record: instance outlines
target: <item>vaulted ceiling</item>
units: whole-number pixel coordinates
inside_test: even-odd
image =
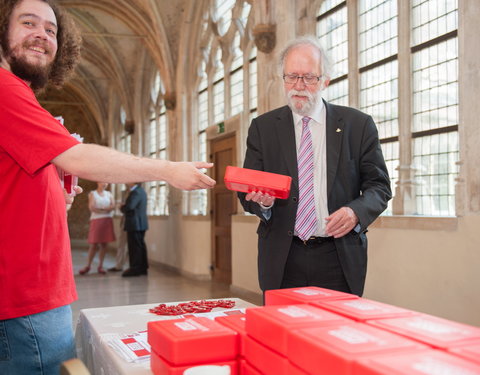
[[[74,76],[61,91],[49,90],[40,97],[41,103],[54,114],[62,114],[81,124],[70,125],[71,130],[80,131],[85,134],[89,134],[89,142],[108,143],[108,126],[105,120],[111,117],[112,100],[123,107],[128,117],[132,117],[135,110],[132,99],[137,94],[138,82],[143,76],[141,71],[146,65],[155,66],[160,72],[163,83],[167,91],[172,90],[178,56],[178,47],[182,27],[189,21],[185,17],[186,7],[203,7],[207,2],[203,0],[59,0],[60,4],[70,13],[81,32],[83,40],[82,56]]]

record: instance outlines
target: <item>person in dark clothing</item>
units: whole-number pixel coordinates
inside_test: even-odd
[[[124,229],[127,233],[128,250],[130,267],[122,273],[122,277],[129,277],[134,276],[147,275],[148,271],[148,262],[146,245],[144,239],[146,230],[148,229],[148,223],[146,211],[147,203],[147,196],[145,191],[138,182],[137,183],[126,184],[130,191],[126,201],[121,210],[125,216],[125,220]]]

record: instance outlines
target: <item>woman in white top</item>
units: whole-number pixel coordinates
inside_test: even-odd
[[[103,263],[107,248],[107,243],[115,241],[115,237],[114,233],[113,224],[114,203],[112,193],[106,190],[108,183],[101,182],[97,182],[97,189],[89,193],[89,210],[91,211],[89,232],[88,237],[89,248],[88,255],[88,262],[86,266],[79,271],[80,275],[84,275],[90,271],[91,265],[97,251],[100,247],[98,273],[103,274],[107,274],[103,267]]]

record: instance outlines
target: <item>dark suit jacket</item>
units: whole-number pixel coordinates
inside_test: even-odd
[[[148,224],[146,212],[147,202],[147,196],[145,190],[141,186],[137,185],[137,186],[134,190],[130,192],[125,203],[121,208],[121,210],[124,214],[125,218],[124,231],[146,231],[148,228]]]
[[[344,206],[351,207],[359,219],[360,229],[359,233],[353,231],[341,238],[335,240],[338,255],[347,281],[352,293],[359,295],[363,293],[367,264],[367,239],[365,233],[369,225],[384,211],[391,196],[390,183],[387,170],[379,143],[376,125],[371,117],[352,108],[325,103],[326,107],[327,189],[329,214]],[[259,170],[292,176],[292,184],[289,199],[277,199],[272,209],[271,218],[266,221],[257,203],[245,200],[245,193],[239,193],[240,200],[245,210],[256,215],[261,219],[258,229],[258,265],[260,288],[264,290],[280,288],[293,234],[298,201],[298,175],[294,125],[292,111],[286,106],[264,114],[253,120],[249,129],[244,167]]]

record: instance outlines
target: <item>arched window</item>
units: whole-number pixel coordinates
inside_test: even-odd
[[[245,59],[245,50],[250,44],[250,35],[247,31],[250,14],[251,6],[247,0],[210,0],[210,10],[205,13],[200,39],[202,42],[198,52],[201,57],[198,70],[196,107],[197,111],[196,126],[192,127],[192,135],[195,139],[193,159],[207,161],[207,138],[206,129],[210,126],[218,126],[231,117],[243,112],[247,121],[253,104],[256,112],[256,49],[251,49],[250,59]],[[183,194],[185,198],[184,212],[193,215],[206,215],[208,195],[206,189]],[[243,82],[248,77],[247,87]]]
[[[166,111],[163,98],[164,94],[164,90],[159,72],[157,73],[153,82],[151,93],[150,114],[150,118],[147,137],[148,156],[152,158],[168,159],[167,147],[168,145],[168,123]],[[147,213],[150,215],[168,215],[168,185],[163,181],[155,181],[146,183],[148,198]]]

